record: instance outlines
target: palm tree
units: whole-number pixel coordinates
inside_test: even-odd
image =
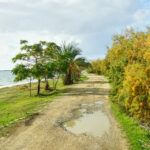
[[[78,80],[80,76],[81,70],[80,66],[82,66],[82,64],[77,62],[79,62],[80,61],[76,61],[80,59],[81,60],[86,60],[82,57],[83,58],[80,58],[77,56],[81,54],[81,52],[80,48],[78,48],[77,44],[73,43],[68,43],[70,44],[63,43],[62,48],[62,52],[65,60],[67,64],[67,67],[65,71],[64,84],[66,85],[73,84],[74,80]]]

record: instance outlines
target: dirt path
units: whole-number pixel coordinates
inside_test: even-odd
[[[66,93],[62,96],[58,98],[42,111],[33,121],[29,122],[29,124],[23,125],[17,129],[15,133],[9,137],[0,140],[0,150],[128,150],[125,138],[124,139],[122,135],[118,124],[113,117],[112,112],[110,108],[110,104],[108,100],[109,85],[103,77],[94,75],[88,75],[89,79],[79,84],[74,85],[67,89],[66,88]],[[102,99],[106,102],[103,104],[103,108],[108,116],[111,123],[111,127],[108,134],[101,138],[83,135],[83,134],[76,135],[68,132],[63,129],[59,124],[60,120],[64,120],[72,115],[72,110],[78,108],[79,105],[85,103],[91,103],[96,101]],[[93,91],[93,93],[86,93],[86,91]]]

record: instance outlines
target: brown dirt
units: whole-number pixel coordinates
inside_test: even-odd
[[[65,90],[65,94],[54,101],[47,106],[44,110],[37,115],[35,115],[31,118],[23,125],[16,130],[11,136],[4,138],[0,140],[0,150],[127,150],[128,148],[126,139],[121,130],[118,123],[115,120],[110,105],[108,97],[110,87],[105,78],[101,76],[91,75],[86,75],[90,78],[82,83],[74,85]],[[64,130],[60,125],[61,121],[71,117],[72,115],[72,110],[77,109],[80,104],[87,103],[91,103],[101,99],[105,101],[103,108],[107,114],[111,123],[111,127],[108,134],[105,135],[101,138],[89,136],[83,135],[85,134],[76,135]],[[94,93],[89,94],[85,93],[88,91],[94,91]]]

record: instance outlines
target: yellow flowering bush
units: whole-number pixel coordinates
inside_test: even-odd
[[[124,107],[125,111],[130,115],[141,120],[142,121],[150,121],[150,33],[148,32],[135,32],[132,28],[131,30],[127,30],[124,34],[120,35],[117,35],[113,36],[113,42],[112,47],[108,49],[108,52],[105,59],[103,60],[97,60],[92,62],[91,65],[93,69],[93,72],[100,74],[103,74],[109,77],[111,84],[112,82],[112,87],[111,94],[114,98],[114,102],[115,101],[122,107]]]

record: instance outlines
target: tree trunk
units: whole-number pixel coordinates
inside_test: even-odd
[[[31,84],[31,78],[30,76],[30,81],[29,85],[30,89],[30,97],[31,95],[31,87],[32,89]]]
[[[68,73],[66,75],[64,83],[66,85],[73,84],[72,75],[72,73],[70,69],[69,69]]]
[[[49,84],[47,79],[45,77],[45,90],[49,90],[50,89]]]
[[[54,85],[54,90],[56,90],[57,84],[59,80],[60,76],[60,74],[59,74]]]
[[[40,84],[41,80],[39,78],[38,83],[37,95],[41,94],[40,93]]]

